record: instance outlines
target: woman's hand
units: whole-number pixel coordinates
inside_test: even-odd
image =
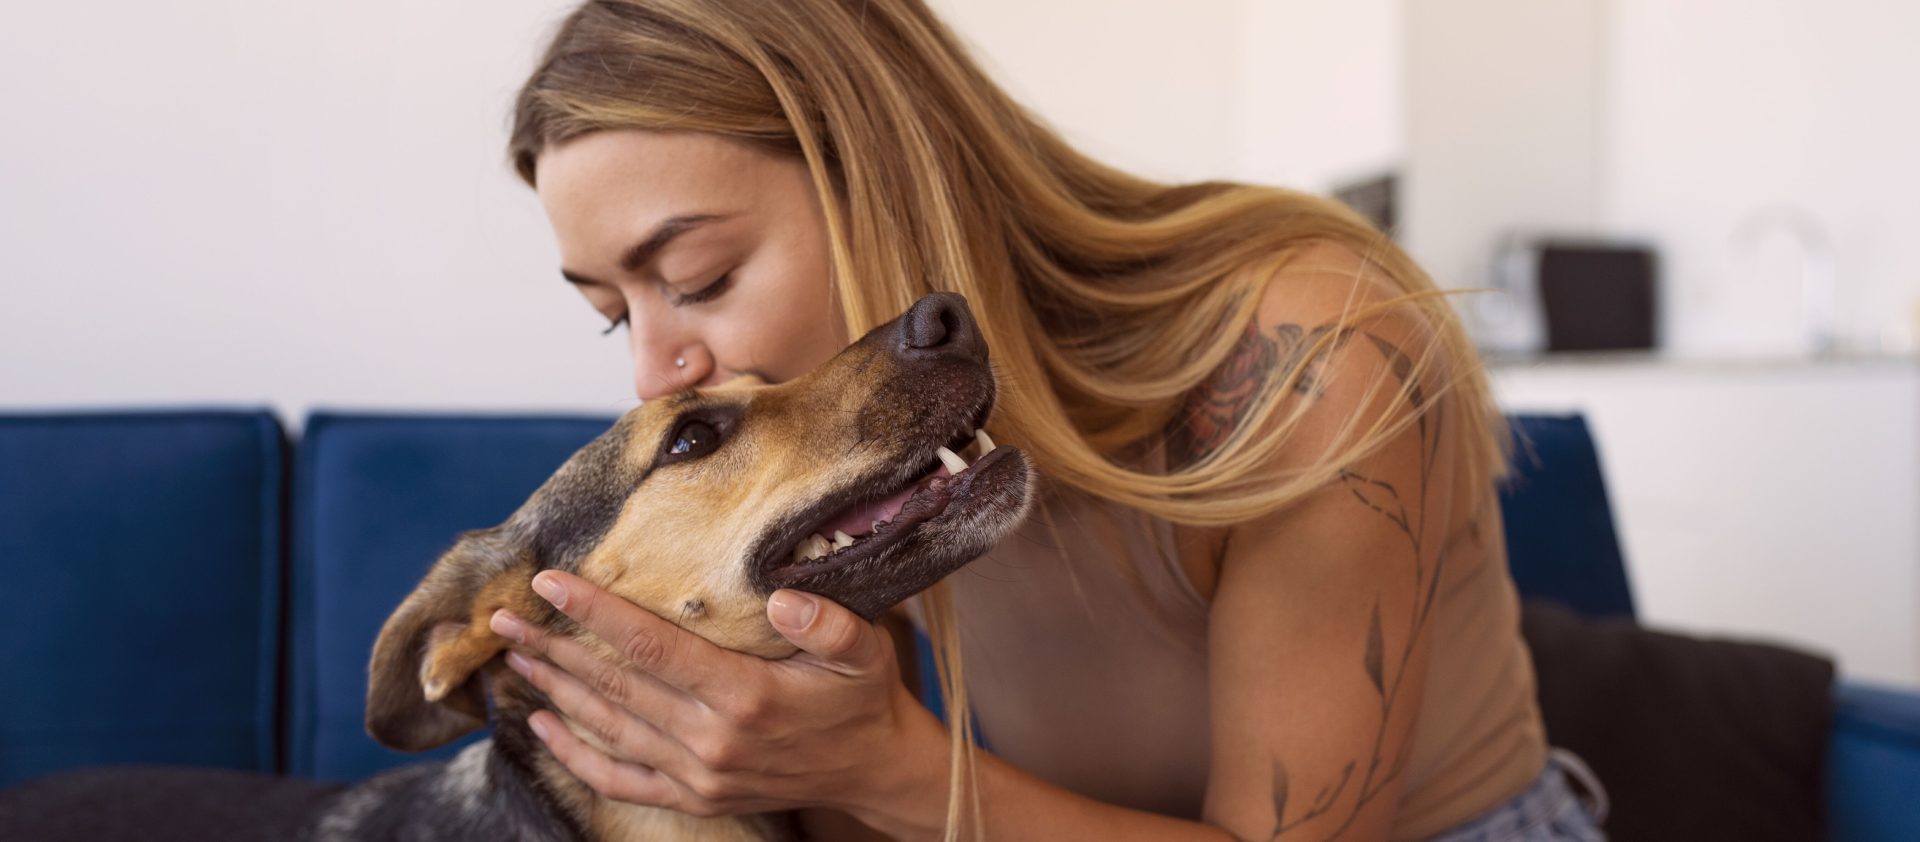
[[[510,653],[508,664],[546,694],[573,728],[545,709],[531,716],[528,723],[561,763],[595,791],[612,799],[706,816],[823,806],[897,821],[902,811],[923,812],[929,795],[934,813],[944,813],[947,740],[944,726],[903,687],[890,634],[828,599],[791,590],[777,591],[768,602],[772,626],[802,651],[777,662],[721,648],[577,577],[549,570],[534,579],[535,591],[620,653],[617,662],[596,654],[575,640],[544,634],[502,610],[491,619],[491,629],[546,657],[547,661]]]

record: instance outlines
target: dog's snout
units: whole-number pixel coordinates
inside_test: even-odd
[[[954,358],[984,361],[986,350],[965,298],[959,294],[943,292],[927,295],[914,304],[900,320],[898,352],[903,359],[912,361]]]

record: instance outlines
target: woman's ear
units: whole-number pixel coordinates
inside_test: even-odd
[[[487,622],[496,609],[506,607],[530,621],[543,616],[548,606],[532,594],[529,581],[538,570],[531,549],[497,528],[467,533],[435,563],[423,580],[387,620],[376,642],[370,664],[365,723],[368,733],[382,745],[401,751],[421,751],[440,746],[484,725],[488,707],[476,670],[504,650],[508,641],[492,633]]]

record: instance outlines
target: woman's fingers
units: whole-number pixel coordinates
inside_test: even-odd
[[[630,803],[684,811],[679,788],[669,776],[655,768],[641,764],[616,760],[578,737],[550,711],[536,711],[528,720],[530,726],[559,761],[579,779],[601,795]]]
[[[887,635],[882,628],[829,599],[794,590],[781,589],[770,595],[767,608],[769,620],[784,637],[817,660],[819,665],[849,677],[864,677],[885,674],[887,667],[896,663]]]
[[[765,798],[751,786],[743,786],[736,776],[719,774],[695,764],[678,773],[640,763],[628,762],[609,757],[548,711],[538,711],[529,718],[529,724],[561,763],[597,793],[623,802],[668,808],[695,816],[708,817],[786,808],[786,802]]]
[[[703,698],[703,689],[736,686],[727,670],[741,655],[722,648],[576,576],[550,570],[541,572],[533,580],[534,591],[613,648],[636,668],[671,685]]]
[[[639,757],[639,742],[650,738],[667,739],[659,734],[663,728],[669,731],[702,711],[702,706],[681,691],[647,675],[594,652],[577,641],[536,630],[503,609],[495,613],[490,626],[548,660],[544,661],[510,651],[507,664],[550,698],[561,712],[589,727],[590,731],[626,759],[657,765],[662,758]],[[645,733],[629,734],[631,728],[645,729]]]

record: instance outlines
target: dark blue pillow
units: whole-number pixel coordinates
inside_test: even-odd
[[[0,786],[56,770],[106,763],[168,763],[270,771],[274,770],[284,434],[275,417],[264,411],[176,411],[13,415],[0,417],[0,636]]]
[[[612,425],[614,418],[377,416],[318,413],[308,419],[298,453],[291,606],[292,630],[289,769],[294,773],[338,780],[356,779],[389,767],[450,754],[466,741],[420,755],[401,754],[381,747],[364,732],[364,712],[368,661],[376,635],[387,617],[461,532],[498,525],[577,449]]]

